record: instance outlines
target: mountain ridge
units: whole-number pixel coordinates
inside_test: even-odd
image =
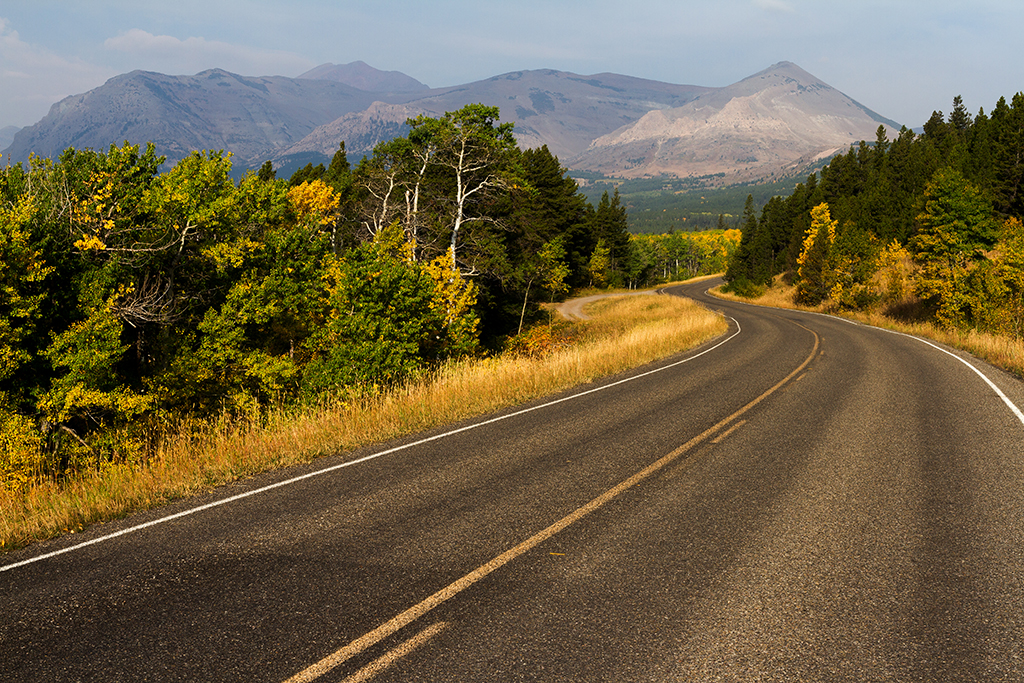
[[[182,77],[135,70],[112,78],[99,88],[60,100],[40,122],[18,131],[4,153],[7,161],[24,161],[31,152],[55,158],[67,147],[103,149],[112,144],[153,142],[171,164],[197,149],[223,149],[234,154],[238,168],[254,168],[269,158],[281,169],[291,159],[329,158],[343,139],[351,155],[369,154],[378,142],[407,133],[406,119],[418,115],[439,116],[473,102],[499,107],[502,121],[515,122],[515,134],[522,148],[546,146],[569,168],[617,177],[722,175],[727,180],[778,177],[865,139],[873,139],[878,124],[894,132],[899,127],[791,63],[781,62],[729,86],[715,87],[674,84],[611,73],[584,75],[550,69],[514,71],[458,86],[431,89],[400,72],[382,72],[360,61],[344,65],[323,64],[297,78],[240,76],[217,68]]]
[[[328,63],[322,64],[298,76],[299,79],[330,80],[340,82],[365,91],[374,92],[416,92],[431,89],[426,85],[400,71],[381,71],[361,61],[357,61],[342,65]]]
[[[365,111],[348,113],[322,126],[295,145],[279,154],[278,158],[317,151],[326,155],[337,148],[338,140],[344,139],[348,150],[356,154],[370,153],[375,143],[387,138],[375,137],[372,130],[403,130],[406,119],[421,114],[440,116],[470,103],[479,103],[500,108],[502,121],[514,121],[516,138],[523,147],[538,147],[546,144],[554,155],[561,157],[573,156],[584,150],[595,137],[607,133],[655,108],[666,108],[682,104],[708,89],[703,87],[671,84],[615,74],[578,75],[571,72],[544,69],[540,70],[510,72],[467,84],[417,93],[415,98],[399,103],[377,101]]]
[[[587,151],[567,161],[573,168],[630,178],[668,174],[683,177],[697,177],[724,173],[729,179],[747,181],[792,173],[863,140],[873,140],[880,124],[890,137],[897,133],[900,125],[873,112],[790,62],[781,62],[732,85],[703,94],[679,108],[649,112],[640,119],[594,141]]]

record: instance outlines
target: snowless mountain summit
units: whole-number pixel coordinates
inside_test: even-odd
[[[11,162],[26,161],[31,153],[55,159],[67,147],[105,150],[112,144],[153,142],[171,164],[195,150],[222,150],[233,153],[236,168],[256,168],[268,159],[278,168],[329,160],[343,140],[351,157],[371,153],[376,144],[407,132],[406,120],[420,114],[439,116],[476,102],[499,107],[502,121],[514,121],[516,135],[523,149],[545,145],[571,170],[596,171],[612,177],[659,176],[714,177],[722,182],[767,180],[803,172],[808,165],[863,140],[874,140],[879,124],[894,138],[899,125],[875,113],[791,63],[784,61],[730,86],[719,88],[673,84],[608,73],[585,75],[553,70],[517,71],[458,86],[431,89],[399,72],[382,72],[359,61],[344,65],[323,64],[298,78],[241,76],[217,69],[186,77],[138,71],[116,77],[97,89],[59,101],[40,122],[16,132],[3,157]]]
[[[900,125],[870,110],[790,62],[782,62],[729,86],[708,91],[679,107],[650,111],[638,120],[594,140],[586,151],[570,160],[570,167],[625,177],[668,175],[701,177],[720,173],[737,180],[751,180],[794,172],[818,159],[823,159],[862,140],[874,140],[881,124],[891,139],[899,131]]]

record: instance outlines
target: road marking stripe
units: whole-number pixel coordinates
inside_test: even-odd
[[[951,352],[925,339],[912,335],[883,328],[878,328],[890,333],[910,338],[932,347],[953,358],[968,367],[982,379],[996,394],[1012,412],[1023,425],[1024,423],[1024,412],[1014,404],[1004,392],[980,370],[971,363],[958,355]]]
[[[284,683],[308,683],[390,636],[511,561],[547,540],[671,463],[750,410],[802,372],[816,356],[820,340],[815,332],[797,323],[793,323],[814,335],[814,347],[803,363],[775,385],[728,417],[691,439],[683,445],[525,541],[505,552],[368,633],[355,640],[290,678]]]
[[[952,357],[972,370],[990,387],[1022,424],[1024,424],[1024,412],[992,381],[974,365],[960,356],[930,341],[918,336],[868,324],[829,314],[797,309],[784,309],[728,299],[719,299],[745,305],[760,308],[768,308],[824,317],[843,322],[851,325],[868,329],[873,329],[894,335],[906,337],[932,347],[939,351]],[[719,298],[708,289],[703,294],[715,298]]]
[[[344,680],[343,683],[361,683],[380,673],[427,642],[447,626],[446,622],[439,622],[427,628],[416,636],[366,666]]]
[[[47,559],[191,515],[276,489],[326,474],[444,438],[570,401],[671,369],[694,360],[719,348],[739,335],[742,331],[736,319],[728,318],[736,324],[737,331],[701,352],[667,365],[646,372],[545,403],[469,425],[389,449],[272,484],[160,518],[57,550],[0,567],[0,573]]]
[[[726,438],[731,434],[737,429],[745,424],[746,424],[746,420],[741,420],[733,425],[727,430],[712,440],[712,444],[717,444]],[[802,374],[801,377],[797,377],[797,381],[802,378]]]

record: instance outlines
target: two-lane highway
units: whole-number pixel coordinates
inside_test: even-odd
[[[472,422],[231,486],[201,501],[184,503],[0,557],[0,679],[16,681],[371,680],[387,681],[1017,681],[1024,674],[1024,383],[983,364],[915,339],[819,315],[757,308],[707,298],[702,283],[673,290],[705,301],[732,319],[728,335],[684,355],[544,401]]]

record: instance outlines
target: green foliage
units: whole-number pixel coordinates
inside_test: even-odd
[[[723,288],[723,290],[741,297],[753,299],[762,296],[768,288],[765,285],[752,283],[745,275],[741,275],[729,281]]]
[[[309,347],[312,357],[305,371],[304,386],[307,391],[314,392],[354,385],[385,385],[400,382],[438,352],[445,320],[441,310],[431,305],[435,295],[434,283],[428,272],[387,249],[385,240],[359,246],[330,267],[326,273],[329,316],[310,338]]]
[[[538,255],[539,276],[541,286],[551,294],[552,298],[569,290],[566,280],[571,271],[565,262],[566,252],[562,238],[557,238],[544,244]]]
[[[548,148],[521,151],[496,108],[473,104],[439,118],[419,117],[409,122],[409,136],[386,143],[352,170],[342,142],[328,167],[308,165],[284,182],[269,162],[233,181],[230,154],[198,150],[163,172],[154,147],[113,146],[105,152],[69,149],[55,162],[34,157],[29,165],[0,168],[0,362],[0,478],[15,487],[39,476],[60,476],[83,468],[143,462],[159,441],[161,426],[183,419],[218,419],[225,414],[259,418],[268,407],[306,400],[323,392],[360,392],[397,383],[440,362],[496,346],[527,316],[536,317],[540,298],[551,300],[590,280],[591,266],[598,282],[638,286],[721,257],[680,238],[636,240],[628,233],[628,215],[617,194],[605,194],[595,210]]]
[[[87,317],[55,337],[44,353],[56,373],[51,385],[38,401],[37,408],[43,423],[43,432],[51,434],[55,440],[70,435],[73,440],[66,449],[65,459],[72,457],[80,461],[94,460],[98,466],[103,458],[112,459],[125,452],[134,452],[138,445],[127,440],[130,425],[153,407],[153,399],[132,389],[118,370],[118,364],[128,347],[121,342],[122,323],[114,313],[115,302],[124,293],[118,292],[104,301],[87,294],[91,300],[84,304]],[[115,441],[109,438],[112,431],[123,437]]]
[[[42,285],[53,269],[45,264],[40,250],[34,247],[26,228],[35,211],[34,200],[31,195],[24,195],[11,207],[0,206],[0,257],[4,266],[0,274],[0,386],[31,356],[23,343],[35,330],[39,322],[40,304],[45,295]]]
[[[644,277],[635,284],[639,287],[723,272],[737,250],[740,239],[740,230],[730,229],[695,232],[677,232],[661,235],[636,235],[631,237],[630,248],[635,251],[644,253],[643,261],[647,266]]]
[[[999,257],[996,274],[1000,281],[1000,292],[1002,296],[993,301],[998,315],[994,325],[996,329],[1017,339],[1024,339],[1024,223],[1016,217],[1004,221],[998,246]]]
[[[290,177],[288,184],[291,188],[306,182],[310,182],[314,180],[320,180],[324,175],[326,170],[323,164],[318,164],[315,168],[310,161],[306,166],[299,169]]]
[[[603,238],[600,238],[592,253],[588,266],[591,286],[596,287],[603,287],[607,285],[607,275],[611,262],[610,253],[610,249]]]
[[[257,177],[261,182],[273,182],[276,178],[276,172],[271,161],[267,160],[258,170]]]
[[[991,203],[956,170],[949,168],[939,171],[925,189],[923,210],[918,218],[920,229],[911,241],[915,260],[922,266],[917,281],[918,294],[934,307],[937,320],[942,324],[950,326],[962,326],[967,320],[973,272],[986,250],[995,244],[999,224],[994,220]],[[986,282],[984,275],[979,282]]]
[[[1020,335],[1019,227],[1024,208],[1024,94],[1018,93],[1009,103],[1001,98],[989,116],[982,110],[972,119],[957,96],[948,119],[937,110],[925,124],[921,136],[905,128],[890,142],[883,127],[878,128],[873,146],[864,141],[832,159],[819,176],[813,174],[788,197],[769,199],[756,222],[745,216],[741,244],[726,273],[733,288],[753,291],[777,273],[788,271],[802,302],[864,309],[880,302],[894,315],[925,315],[946,326]],[[830,211],[827,222],[820,207]]]

